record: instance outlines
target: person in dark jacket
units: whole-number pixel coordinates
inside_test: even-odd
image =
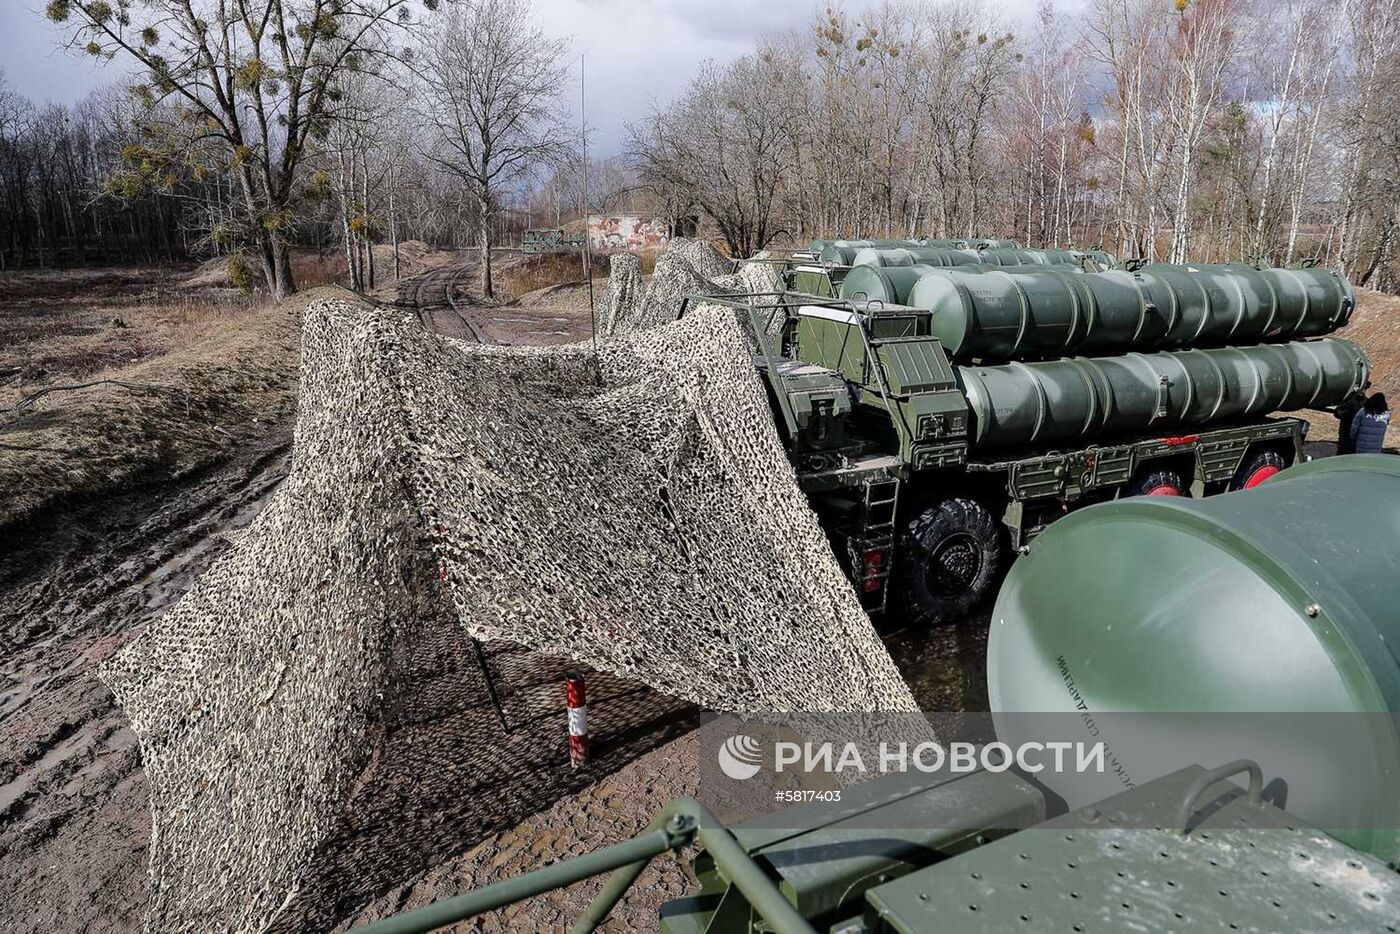
[[[1356,414],[1352,421],[1349,432],[1353,451],[1357,453],[1381,453],[1384,447],[1386,431],[1391,417],[1384,394],[1377,392],[1366,399],[1361,411]]]

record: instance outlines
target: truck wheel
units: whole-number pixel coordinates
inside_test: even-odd
[[[1231,490],[1250,489],[1287,468],[1289,464],[1282,455],[1272,450],[1262,450],[1245,459],[1230,485]]]
[[[1156,469],[1141,474],[1123,489],[1122,496],[1189,496],[1189,486],[1180,472],[1168,469]]]
[[[900,575],[902,601],[912,622],[925,625],[935,625],[953,621],[964,616],[989,594],[1001,568],[1003,553],[1000,528],[989,512],[979,504],[969,499],[957,498],[942,501],[923,513],[911,523],[906,540]]]

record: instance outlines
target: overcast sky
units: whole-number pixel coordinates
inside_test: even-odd
[[[666,102],[682,89],[698,64],[705,59],[728,60],[752,48],[756,35],[804,26],[819,4],[816,0],[580,0],[535,0],[541,23],[547,32],[571,39],[574,57],[586,56],[588,122],[595,130],[593,141],[600,155],[614,153],[624,138],[625,124],[643,114],[654,101]],[[105,68],[56,48],[62,33],[42,17],[43,0],[0,0],[0,69],[19,92],[36,101],[72,102],[112,79],[117,63]],[[994,5],[1010,18],[1028,18],[1037,0],[1000,0]],[[846,9],[855,14],[878,0],[846,0]],[[1058,7],[1071,10],[1081,8],[1084,0],[1059,0]],[[577,107],[577,77],[568,95]]]

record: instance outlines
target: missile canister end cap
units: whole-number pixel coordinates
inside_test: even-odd
[[[840,298],[846,300],[862,300],[878,301],[888,304],[898,304],[896,291],[893,284],[882,268],[873,266],[857,265],[848,272],[841,285]]]
[[[850,265],[858,250],[852,247],[829,243],[821,250],[819,257],[822,262],[833,265],[842,266]]]
[[[935,274],[922,277],[912,288],[908,300],[910,306],[932,312],[931,325],[931,335],[938,339],[948,353],[956,355],[969,336],[971,329],[971,317],[952,276]]]

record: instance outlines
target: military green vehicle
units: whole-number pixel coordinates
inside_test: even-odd
[[[1053,805],[1037,787],[1011,772],[976,772],[958,775],[894,774],[845,791],[839,803],[806,803],[726,828],[702,805],[688,798],[670,803],[644,834],[627,842],[369,925],[361,934],[412,934],[429,931],[607,872],[614,873],[571,929],[577,934],[597,930],[653,857],[699,842],[706,850],[692,863],[700,890],[661,907],[659,928],[665,934],[911,934],[934,931],[1116,931],[1131,930],[1396,931],[1400,908],[1400,878],[1383,861],[1332,838],[1262,798],[1263,776],[1255,763],[1243,759],[1211,770],[1193,765],[1090,806],[1046,819]],[[1248,791],[1228,779],[1247,773]]]
[[[1113,257],[1101,250],[1067,250],[1025,249],[1008,240],[938,241],[842,241],[814,241],[809,250],[795,253],[786,261],[784,272],[789,288],[800,293],[829,297],[841,294],[842,283],[852,270],[867,267],[882,268],[923,267],[982,267],[1011,268],[1023,266],[1061,266],[1098,271],[1114,266]]]
[[[896,603],[909,621],[932,624],[959,619],[988,595],[1012,556],[1052,521],[1083,505],[1128,496],[1201,496],[1248,487],[1302,459],[1307,422],[1271,413],[1336,406],[1368,386],[1368,362],[1357,345],[1325,335],[1346,322],[1355,300],[1349,283],[1324,269],[1258,271],[1250,267],[1149,267],[1138,271],[1072,272],[1042,266],[1015,270],[864,267],[874,274],[904,274],[888,297],[835,299],[798,293],[723,300],[750,312],[759,346],[758,360],[793,466],[868,612],[878,615]],[[759,322],[749,302],[772,308],[777,327]]]
[[[522,241],[523,252],[528,255],[564,252],[577,252],[583,248],[585,240],[584,234],[570,234],[562,228],[554,229],[530,229],[525,231]]]

